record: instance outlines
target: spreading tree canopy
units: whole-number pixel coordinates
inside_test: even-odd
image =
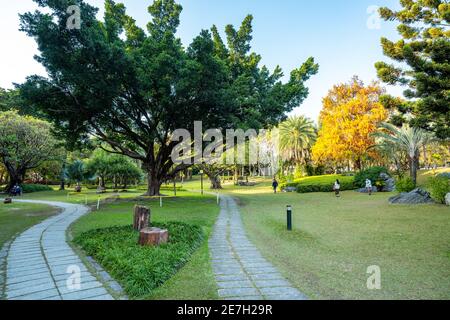
[[[15,184],[22,184],[28,170],[38,168],[43,162],[57,158],[59,155],[57,142],[51,134],[50,129],[50,124],[44,121],[28,116],[21,116],[15,111],[9,111],[5,112],[0,112],[0,160],[8,172],[9,178],[9,183],[6,191],[10,191]]]
[[[402,38],[394,42],[382,37],[381,42],[385,55],[397,62],[397,65],[379,61],[376,65],[379,78],[386,83],[406,85],[410,88],[405,91],[405,97],[413,99],[412,108],[405,108],[405,112],[413,112],[414,116],[412,124],[435,132],[437,136],[444,139],[450,137],[450,5],[446,0],[401,0],[402,9],[397,12],[385,7],[380,8],[380,15],[386,20],[399,21],[398,30]]]
[[[147,8],[152,17],[145,30],[136,25],[135,20],[127,15],[124,5],[110,0],[105,0],[105,14],[102,22],[96,18],[97,9],[80,0],[34,0],[42,7],[49,9],[50,13],[39,11],[21,14],[21,29],[36,39],[40,53],[36,58],[47,70],[49,77],[31,76],[20,87],[23,98],[29,108],[40,110],[55,126],[56,132],[74,145],[86,142],[94,137],[107,144],[107,151],[124,155],[140,161],[148,176],[148,195],[159,195],[161,183],[186,168],[188,164],[174,165],[170,156],[177,142],[171,142],[170,137],[175,129],[181,128],[193,131],[194,121],[203,121],[203,128],[229,128],[236,125],[251,126],[256,129],[279,120],[284,114],[300,104],[309,93],[303,83],[317,71],[318,66],[310,58],[298,69],[293,70],[287,83],[281,83],[282,72],[278,67],[272,74],[267,68],[258,66],[261,58],[250,50],[252,16],[247,17],[238,31],[231,26],[227,27],[228,48],[221,40],[215,27],[212,32],[203,29],[187,48],[183,47],[176,34],[182,7],[173,0],[156,0]],[[67,11],[68,5],[79,5],[82,21],[80,29],[66,29],[66,22],[70,15]]]

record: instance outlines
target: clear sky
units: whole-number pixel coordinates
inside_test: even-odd
[[[398,38],[394,24],[379,20],[377,28],[377,18],[371,10],[373,6],[386,6],[397,8],[399,5],[397,0],[322,0],[318,1],[306,0],[177,0],[184,8],[178,33],[186,47],[202,29],[208,29],[215,23],[222,32],[226,25],[231,23],[238,26],[248,13],[254,15],[254,25],[253,50],[262,56],[262,63],[272,69],[277,65],[281,66],[287,77],[292,69],[297,67],[310,56],[314,57],[320,66],[319,73],[307,83],[310,93],[308,99],[300,106],[294,110],[293,114],[303,114],[317,121],[322,99],[334,84],[348,81],[353,75],[357,75],[366,83],[377,79],[374,62],[388,59],[383,56],[380,41],[380,37]],[[32,57],[38,53],[33,39],[18,31],[19,25],[18,14],[38,8],[32,0],[0,0],[0,87],[13,88],[13,82],[22,83],[27,75],[36,74],[45,75],[45,71]],[[150,17],[146,9],[152,0],[123,0],[129,15],[133,16],[141,26],[145,26]],[[87,2],[99,8],[103,8],[103,0],[87,0]],[[392,94],[401,95],[402,89],[390,87],[386,89]]]

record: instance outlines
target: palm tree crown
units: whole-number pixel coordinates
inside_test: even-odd
[[[309,156],[311,147],[315,142],[317,138],[317,131],[313,122],[309,119],[303,116],[294,116],[283,122],[279,125],[280,145],[280,151],[282,158],[286,161],[293,161],[297,163],[305,162]]]
[[[417,179],[417,170],[420,151],[423,146],[432,141],[430,133],[422,129],[409,126],[408,124],[405,124],[400,128],[388,123],[383,123],[379,126],[382,131],[375,133],[376,136],[387,142],[391,143],[399,149],[404,151],[408,154],[410,165],[410,171],[411,177],[415,183]]]

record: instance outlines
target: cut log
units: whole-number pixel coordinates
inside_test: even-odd
[[[150,209],[146,207],[136,205],[134,208],[134,215],[133,226],[134,230],[139,231],[140,231],[145,228],[149,227],[150,219]]]
[[[167,243],[169,238],[168,230],[165,230],[157,228],[152,228],[148,227],[150,228],[145,228],[140,231],[139,241],[138,243],[143,246],[156,246]]]
[[[8,198],[10,197],[4,199],[4,204],[11,204],[12,202],[12,198]]]

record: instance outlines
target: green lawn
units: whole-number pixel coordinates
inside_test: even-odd
[[[3,244],[17,234],[38,223],[56,213],[57,213],[57,209],[45,205],[37,204],[28,204],[15,202],[12,204],[0,204],[0,249],[3,245]]]
[[[193,299],[197,300],[210,299],[217,299],[217,290],[209,260],[209,254],[207,240],[192,256],[189,262],[181,268],[179,272],[160,287],[152,292],[146,299]],[[141,202],[138,204],[149,206],[151,210],[151,218],[154,223],[161,223],[175,221],[182,222],[202,227],[208,238],[218,215],[219,208],[214,197],[206,195],[202,197],[199,193],[184,192],[178,192],[178,197],[164,199],[162,209],[159,205],[159,199]],[[106,205],[99,211],[94,211],[80,219],[72,225],[71,232],[75,237],[86,231],[106,227],[131,225],[133,206],[139,202],[132,201]]]
[[[371,197],[352,191],[343,192],[341,198],[337,199],[330,193],[298,194],[294,193],[273,195],[268,182],[251,189],[243,189],[230,187],[228,192],[239,200],[245,226],[251,239],[268,259],[297,287],[313,299],[450,299],[450,211],[448,207],[440,205],[406,206],[390,206],[387,200],[392,194],[377,194]],[[382,274],[382,290],[371,291],[366,288],[367,277],[366,269],[373,265],[380,266]],[[289,203],[294,209],[294,231],[286,232],[286,207]]]
[[[254,187],[238,187],[229,182],[223,191],[235,197],[240,205],[244,223],[250,238],[267,258],[297,287],[313,299],[450,299],[450,209],[440,205],[398,206],[389,205],[387,199],[394,194],[378,193],[371,197],[351,191],[342,192],[342,197],[338,199],[331,193],[312,193],[308,194],[286,193],[273,194],[270,187],[270,181],[259,178],[250,178],[259,183]],[[200,226],[209,237],[219,211],[215,197],[187,191],[178,191],[178,197],[174,198],[170,187],[163,192],[169,196],[163,199],[163,208],[159,208],[159,198],[142,200],[140,204],[149,206],[152,210],[152,222],[163,223],[177,221]],[[160,287],[144,298],[149,299],[217,299],[217,290],[209,260],[207,241],[192,255],[190,261]],[[134,198],[142,194],[144,190],[131,190],[127,193],[121,193],[122,202],[102,205],[100,211],[94,211],[72,224],[70,232],[75,236],[93,229],[132,224],[132,207],[138,202]],[[46,206],[15,203],[11,207],[0,206],[0,244],[10,237],[51,214]],[[66,191],[42,192],[24,195],[28,199],[35,199],[84,203],[87,196],[88,204],[96,203],[98,196],[94,190],[84,189],[81,194]],[[365,271],[371,265],[378,265],[381,269],[382,290],[369,291],[365,286],[369,276]],[[294,231],[286,232],[286,207],[289,203],[294,209]],[[199,176],[183,185],[186,190],[200,190]],[[433,173],[421,171],[418,180],[420,185],[425,185],[426,180]],[[205,176],[204,183],[205,192],[209,192],[209,182]],[[113,192],[100,195],[101,199],[111,197]]]

